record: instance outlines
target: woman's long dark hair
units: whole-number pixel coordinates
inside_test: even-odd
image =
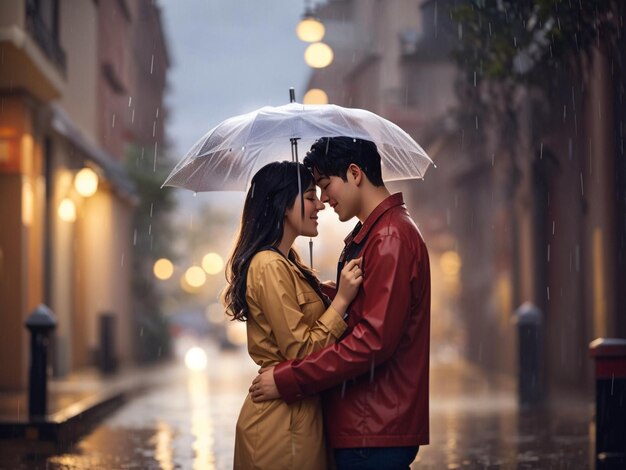
[[[227,313],[235,320],[247,321],[249,310],[246,300],[246,279],[250,262],[256,253],[270,247],[277,247],[283,236],[285,211],[292,208],[299,193],[298,174],[300,178],[302,191],[306,190],[314,181],[313,175],[304,165],[293,162],[284,161],[270,163],[259,170],[252,179],[251,186],[246,197],[241,222],[240,232],[232,254],[227,264],[226,276],[228,284],[224,294],[224,301]],[[319,281],[310,269],[303,264],[295,251],[290,249],[288,257],[299,269],[313,288],[328,305],[328,299],[321,291]]]

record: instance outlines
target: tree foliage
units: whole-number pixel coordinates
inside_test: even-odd
[[[456,55],[457,60],[464,70],[469,81],[475,83],[483,79],[502,81],[509,80],[519,83],[529,83],[543,87],[550,84],[550,78],[555,76],[554,72],[568,66],[580,68],[582,61],[589,57],[592,47],[615,47],[624,33],[626,4],[623,0],[475,0],[458,4],[452,11],[452,18],[458,22],[461,39]]]

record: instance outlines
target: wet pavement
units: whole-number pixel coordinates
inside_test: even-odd
[[[135,399],[118,410],[72,447],[60,453],[36,446],[13,445],[8,441],[0,442],[0,469],[228,469],[232,467],[235,422],[250,382],[256,373],[256,368],[244,350],[222,351],[212,345],[203,345],[208,355],[208,368],[200,372],[185,369],[182,360],[163,368],[158,380],[149,392]],[[593,469],[592,417],[593,405],[579,400],[562,400],[554,408],[521,412],[517,406],[513,384],[503,379],[488,377],[456,358],[433,360],[431,380],[431,445],[422,447],[412,469]]]

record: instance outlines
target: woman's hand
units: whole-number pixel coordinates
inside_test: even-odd
[[[335,310],[342,314],[346,311],[348,307],[358,292],[359,288],[363,281],[363,274],[361,267],[362,258],[356,258],[345,264],[341,272],[340,278],[339,289],[331,305],[332,305]]]

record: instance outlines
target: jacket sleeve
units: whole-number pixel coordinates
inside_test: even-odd
[[[330,306],[313,325],[309,326],[304,320],[301,304],[313,301],[320,301],[316,293],[302,293],[299,297],[296,291],[290,267],[283,260],[272,260],[255,270],[254,277],[256,299],[271,328],[280,351],[286,359],[301,358],[339,339],[347,327],[340,314]]]
[[[288,403],[309,395],[325,390],[347,380],[369,372],[377,365],[388,359],[395,351],[408,320],[411,304],[411,286],[417,274],[415,258],[398,237],[387,235],[374,239],[364,254],[364,279],[362,290],[364,311],[361,318],[350,332],[339,342],[329,346],[300,360],[283,362],[275,367],[274,372],[275,381],[282,398]]]

